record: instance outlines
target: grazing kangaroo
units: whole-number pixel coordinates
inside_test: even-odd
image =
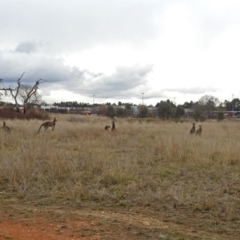
[[[111,128],[110,125],[106,125],[104,129],[107,130],[109,130]]]
[[[7,126],[6,125],[5,121],[3,121],[3,127],[2,127],[5,132],[9,134],[11,133],[10,128]]]
[[[197,129],[196,134],[200,136],[202,132],[202,125],[199,125],[199,129]]]
[[[190,135],[191,134],[195,133],[195,123],[193,123],[193,125],[190,131]]]
[[[114,121],[112,121],[112,126],[111,130],[113,131],[116,130]]]
[[[43,131],[45,131],[50,127],[52,127],[52,131],[53,129],[54,131],[55,127],[57,121],[55,117],[54,120],[51,122],[46,122],[42,123],[40,127],[39,128],[38,132],[36,133],[37,135],[40,131],[43,126],[45,130]]]

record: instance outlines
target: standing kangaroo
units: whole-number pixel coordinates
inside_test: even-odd
[[[52,127],[52,132],[55,128],[56,123],[57,121],[55,117],[54,120],[51,122],[46,122],[42,123],[40,127],[39,128],[38,132],[36,133],[37,135],[40,131],[42,127],[44,127],[44,131],[45,131],[50,127]]]
[[[3,121],[3,127],[2,127],[5,132],[9,134],[11,133],[10,128],[7,126],[6,125],[5,121]]]
[[[112,121],[112,126],[111,130],[113,131],[116,130],[114,121]]]
[[[195,133],[195,123],[193,123],[193,125],[190,131],[190,135],[191,134]]]
[[[200,136],[202,132],[202,125],[199,125],[199,129],[197,129],[196,134]]]

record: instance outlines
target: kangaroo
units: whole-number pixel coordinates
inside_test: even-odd
[[[113,131],[116,130],[114,121],[112,121],[112,126],[111,130]]]
[[[200,136],[202,132],[202,125],[199,125],[199,129],[197,129],[196,134]]]
[[[6,125],[5,121],[3,121],[3,127],[2,127],[5,132],[9,134],[11,133],[10,128],[7,126]]]
[[[195,123],[193,123],[193,125],[190,131],[190,135],[191,134],[195,133]]]
[[[107,130],[109,130],[111,128],[110,125],[106,125],[104,129]]]
[[[56,123],[57,121],[55,117],[54,120],[51,122],[46,122],[42,123],[40,127],[39,128],[38,132],[36,133],[37,135],[40,131],[43,126],[45,130],[43,131],[45,131],[50,127],[52,127],[52,132],[55,128]]]

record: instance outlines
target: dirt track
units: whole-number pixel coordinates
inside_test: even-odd
[[[185,224],[171,222],[167,215],[145,209],[133,208],[135,209],[107,208],[99,210],[83,208],[53,207],[48,207],[12,205],[11,207],[1,209],[0,224],[0,240],[12,239],[19,240],[48,240],[57,239],[61,240],[72,239],[83,239],[87,240],[108,239],[196,239],[214,239],[218,240],[223,239],[238,239],[237,236],[231,236],[204,231],[198,228],[184,225]]]

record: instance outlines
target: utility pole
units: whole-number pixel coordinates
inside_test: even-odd
[[[143,104],[143,99],[144,93],[142,93],[142,106]]]

